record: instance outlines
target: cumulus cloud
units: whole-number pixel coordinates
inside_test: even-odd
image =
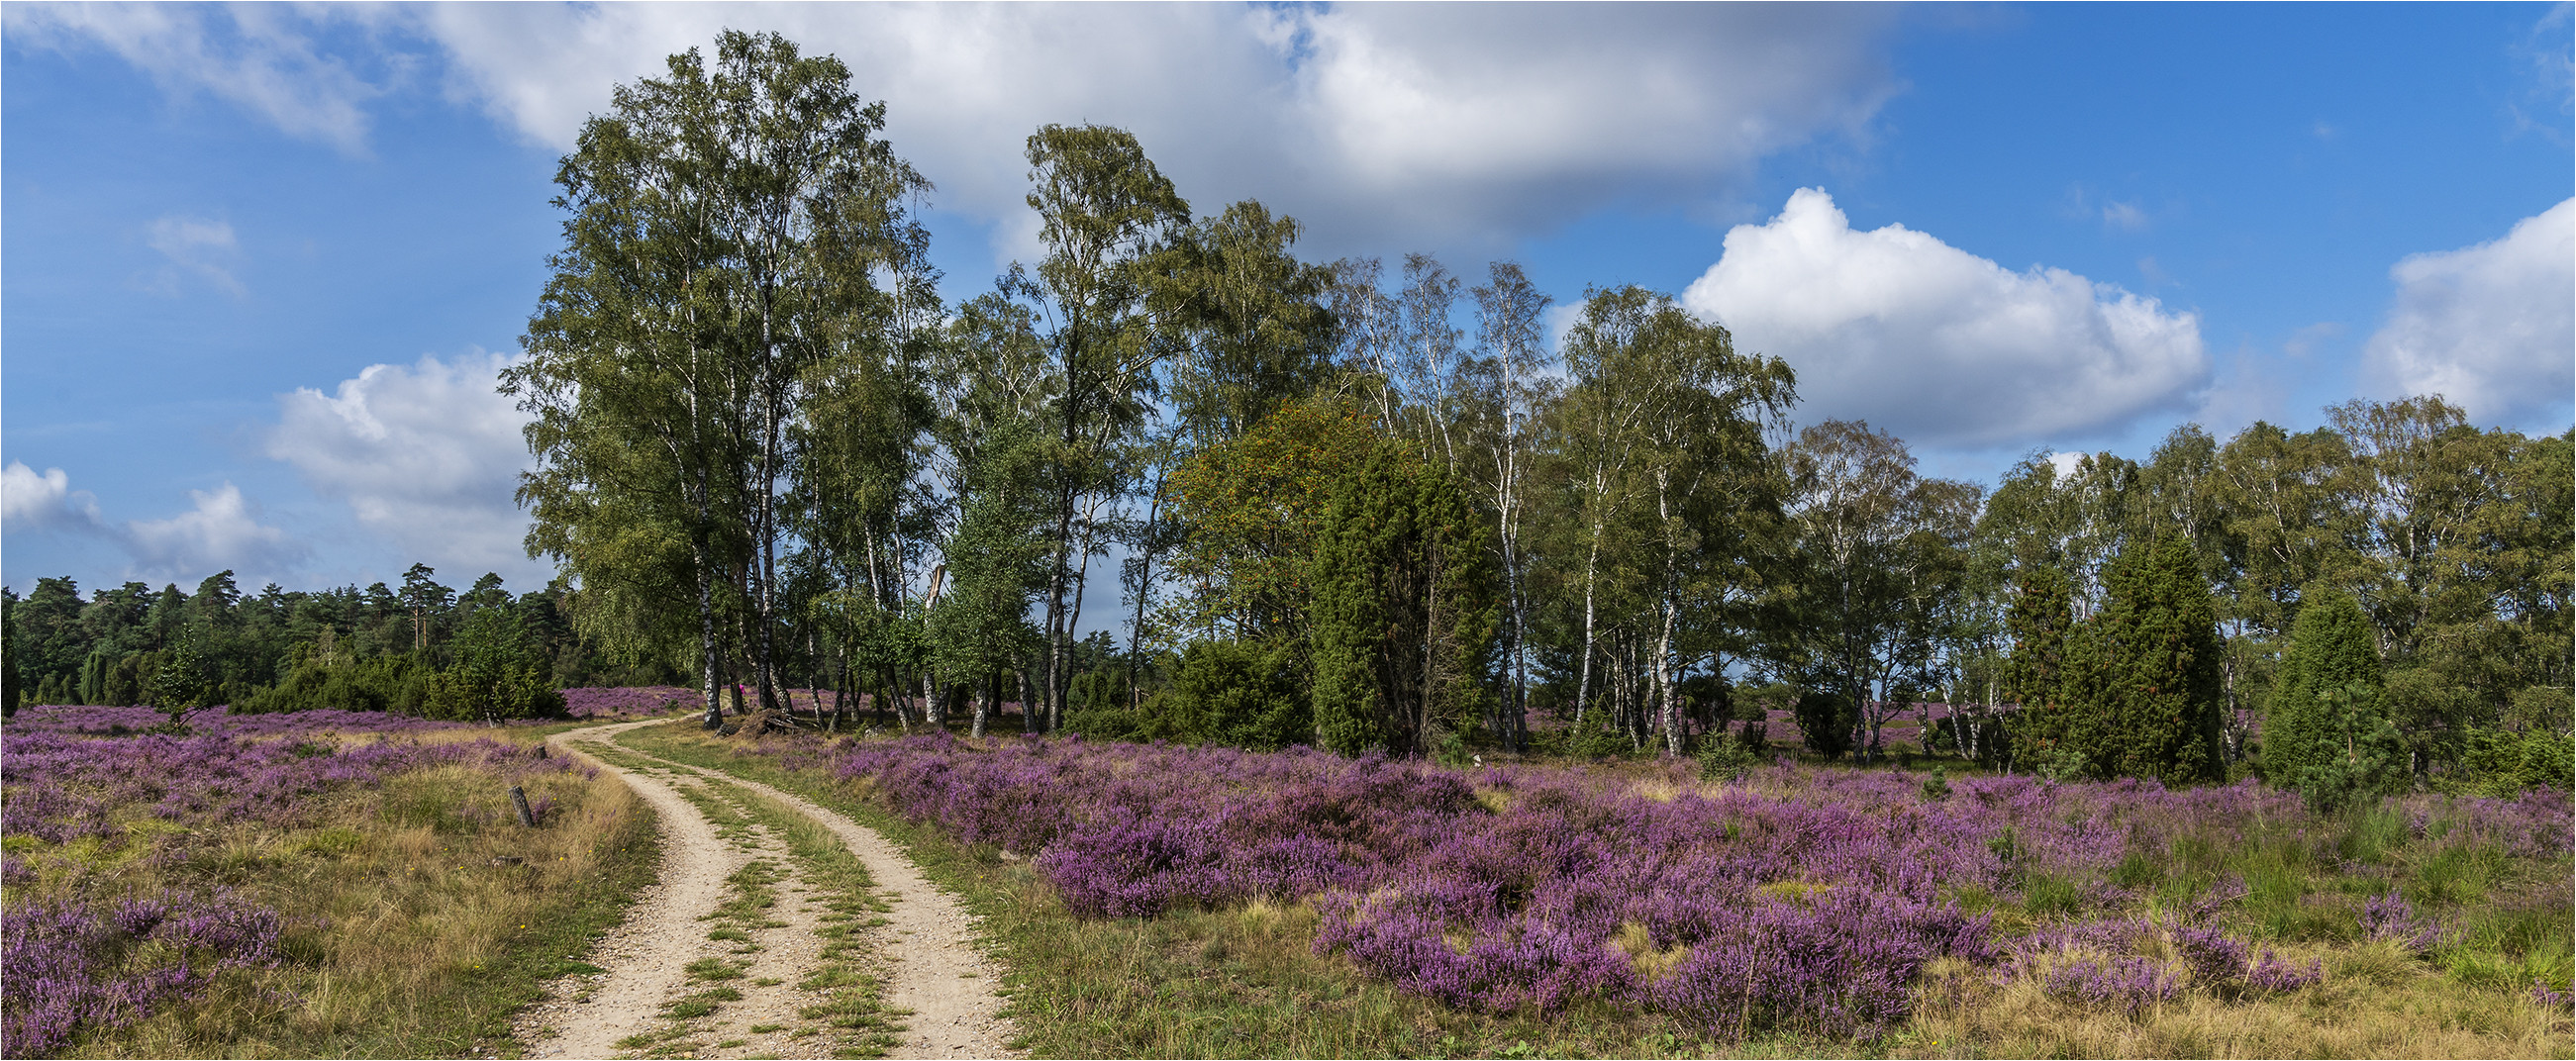
[[[2576,198],[2519,222],[2502,238],[2462,249],[2409,256],[2390,269],[2397,291],[2387,320],[2365,345],[2365,367],[2374,385],[2393,394],[2441,394],[2479,420],[2492,423],[2536,421],[2567,409],[2576,381],[2576,247]]]
[[[486,354],[445,361],[429,356],[410,366],[377,364],[338,384],[332,394],[305,387],[279,397],[280,420],[266,438],[266,454],[293,466],[319,494],[344,500],[361,526],[382,534],[407,555],[440,566],[526,576],[535,572],[521,546],[528,522],[512,500],[518,475],[529,463],[521,432],[527,418],[494,386],[505,359]]]
[[[1729,326],[1739,348],[1784,358],[1798,373],[1803,416],[1862,419],[1918,444],[1985,447],[2101,433],[2149,411],[2179,408],[2212,371],[2195,313],[2169,311],[2157,301],[2053,267],[2016,272],[1898,224],[1859,232],[1822,189],[1802,189],[1766,224],[1736,226],[1726,237],[1722,257],[1683,296],[1690,310]]]
[[[245,289],[232,272],[232,263],[238,252],[238,244],[233,228],[228,222],[173,215],[156,219],[146,232],[146,243],[169,260],[173,271],[164,274],[158,286],[166,292],[175,293],[178,288],[177,273],[183,272],[194,275],[234,295],[241,295]]]
[[[40,474],[22,462],[13,461],[0,470],[0,524],[12,531],[56,532],[103,542],[124,552],[130,559],[124,574],[188,581],[227,568],[257,579],[282,574],[297,566],[310,551],[278,528],[261,523],[255,506],[228,480],[212,491],[190,491],[193,508],[168,519],[130,521],[118,526],[103,519],[91,492],[72,489],[67,472],[53,467]]]
[[[1127,127],[1202,210],[1251,196],[1309,222],[1311,246],[1327,254],[1393,239],[1417,246],[1499,246],[1614,202],[1694,203],[1771,153],[1829,135],[1857,135],[1898,88],[1880,47],[1898,15],[1855,5],[1597,6],[865,5],[533,4],[366,8],[46,10],[12,17],[62,40],[85,33],[177,84],[210,85],[227,69],[257,73],[236,98],[285,127],[362,138],[370,86],[349,71],[376,61],[315,42],[350,39],[382,53],[409,46],[434,57],[450,98],[553,150],[569,149],[584,118],[607,107],[612,86],[662,72],[668,54],[710,44],[723,27],[772,29],[848,63],[858,92],[888,102],[888,139],[939,187],[937,206],[992,223],[1003,254],[1026,255],[1034,225],[1026,216],[1024,138],[1041,124],[1096,122]],[[241,23],[227,34],[177,29],[226,19]],[[310,81],[309,99],[284,87]]]
[[[1423,240],[1497,241],[1576,215],[1616,196],[1687,193],[1822,132],[1858,129],[1895,90],[1875,45],[1891,16],[1871,9],[1483,7],[1360,5],[1282,10],[1221,6],[997,5],[729,7],[646,5],[570,7],[439,5],[422,12],[428,31],[453,58],[459,92],[531,138],[564,149],[615,83],[658,72],[668,53],[709,43],[723,26],[767,26],[849,63],[861,93],[888,100],[889,139],[941,187],[941,204],[1000,222],[1004,242],[1026,242],[1024,138],[1041,123],[1098,121],[1130,128],[1187,194],[1219,200],[1253,196],[1307,219],[1322,244],[1388,232]]]
[[[41,475],[22,462],[12,460],[0,473],[0,526],[15,530],[53,530],[92,531],[102,527],[94,497],[86,491],[71,491],[67,473],[59,468],[49,468]]]
[[[364,105],[383,91],[357,75],[343,58],[326,54],[314,39],[313,13],[262,5],[225,6],[118,4],[12,5],[6,10],[5,29],[14,44],[69,50],[85,44],[104,47],[145,72],[173,94],[207,93],[258,114],[287,134],[324,141],[352,153],[361,152],[369,125]],[[319,17],[338,20],[338,13],[321,13]]]
[[[214,491],[190,491],[195,507],[170,519],[130,522],[122,536],[141,572],[173,579],[191,578],[226,569],[242,572],[277,572],[295,567],[310,551],[301,543],[290,539],[282,529],[260,523],[253,507],[234,484],[227,481]]]

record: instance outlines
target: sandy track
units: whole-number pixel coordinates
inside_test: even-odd
[[[607,741],[616,734],[660,719],[567,731],[549,742],[621,777],[659,814],[664,844],[662,875],[590,959],[606,971],[588,978],[589,1002],[552,1001],[532,1010],[521,1023],[533,1057],[615,1057],[619,1039],[656,1027],[662,1005],[685,992],[687,963],[723,953],[697,916],[721,903],[727,877],[754,856],[724,843],[700,811],[664,780],[580,754],[577,742]],[[950,896],[937,890],[900,849],[875,831],[795,795],[753,781],[709,771],[732,785],[769,797],[826,827],[863,863],[889,909],[876,936],[878,967],[886,980],[885,1004],[901,1013],[908,1028],[888,1056],[900,1058],[1006,1057],[1014,1029],[1000,1016],[999,969],[971,942],[976,920]],[[782,940],[784,951],[811,956],[811,941]],[[778,1057],[783,1043],[745,1044],[745,1048]]]
[[[954,898],[935,888],[899,847],[875,831],[795,795],[752,781],[727,775],[727,781],[780,802],[830,829],[865,866],[890,907],[883,956],[887,963],[887,1005],[911,1012],[903,1042],[887,1055],[896,1058],[968,1058],[1008,1056],[1012,1027],[998,1014],[1003,1001],[994,994],[1001,972],[971,941],[977,922]]]
[[[668,782],[581,754],[574,741],[601,738],[642,722],[566,732],[549,739],[553,746],[619,776],[656,814],[662,842],[662,867],[656,882],[645,890],[623,924],[605,939],[589,960],[607,971],[588,978],[588,1001],[551,1003],[532,1015],[552,1026],[552,1034],[530,1043],[532,1057],[611,1058],[627,1053],[616,1046],[617,1040],[655,1027],[662,1005],[684,992],[686,964],[722,952],[697,917],[723,901],[727,877],[749,861],[752,856],[725,843],[705,817]]]

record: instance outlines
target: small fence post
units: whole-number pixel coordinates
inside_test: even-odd
[[[524,827],[535,828],[536,822],[522,787],[513,785],[509,791],[510,797],[520,824]]]

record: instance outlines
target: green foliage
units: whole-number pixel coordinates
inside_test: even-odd
[[[1696,756],[1702,781],[1737,781],[1762,761],[1756,751],[1746,742],[1729,735],[1720,735],[1706,742]]]
[[[1295,646],[1285,642],[1250,644],[1210,640],[1190,643],[1174,664],[1169,684],[1145,704],[1145,712],[1189,737],[1259,750],[1273,750],[1314,740],[1312,702],[1297,674]]]
[[[1445,734],[1473,719],[1482,706],[1498,610],[1491,582],[1487,531],[1447,474],[1395,444],[1380,444],[1356,470],[1337,481],[1313,558],[1313,710],[1319,744],[1347,755],[1378,746],[1399,754],[1427,754]]]
[[[2020,706],[2013,725],[2014,738],[2038,748],[2063,740],[2068,729],[2062,703],[2069,632],[2073,625],[2072,586],[2064,574],[2052,566],[2035,566],[2024,570],[2005,616],[2005,628],[2013,646],[2001,673],[2001,694],[2006,702]]]
[[[19,599],[15,591],[0,586],[0,717],[12,716],[20,705],[23,694],[18,653],[14,650],[18,632],[15,620]]]
[[[1853,730],[1859,721],[1858,710],[1851,699],[1837,692],[1812,689],[1797,696],[1793,710],[1801,731],[1805,747],[1812,752],[1830,758],[1838,757],[1850,750]]]
[[[2576,789],[2576,742],[2566,733],[2536,726],[2520,733],[2472,728],[2464,737],[2461,766],[2465,782],[2457,786],[2467,791],[2493,797],[2509,797],[2534,788]]]
[[[2063,666],[2064,730],[2055,743],[2056,765],[2088,776],[2153,778],[2169,784],[2218,779],[2225,771],[2220,744],[2221,648],[2215,629],[2215,606],[2187,542],[2175,535],[2160,535],[2150,541],[2133,543],[2114,558],[2105,570],[2106,600],[2102,610],[2069,633]],[[2048,754],[2045,744],[2033,754]]]
[[[150,690],[150,703],[168,717],[162,727],[171,732],[186,732],[185,719],[192,713],[206,706],[205,697],[208,685],[204,661],[192,631],[183,630],[174,647],[155,673]]]
[[[430,679],[425,714],[436,719],[477,719],[491,724],[505,719],[548,717],[565,711],[562,695],[552,685],[544,657],[516,611],[505,606],[476,609],[464,622],[455,640],[456,663]]]
[[[428,670],[411,655],[383,656],[356,662],[336,658],[324,653],[312,652],[291,667],[278,684],[259,691],[232,707],[237,713],[264,713],[321,709],[360,711],[389,711],[418,715],[427,711]]]
[[[2319,807],[2337,807],[2360,797],[2394,790],[2408,773],[2403,742],[2386,715],[2380,658],[2368,618],[2351,595],[2319,587],[2302,606],[2270,700],[2264,731],[2264,767],[2273,782],[2297,789]]]

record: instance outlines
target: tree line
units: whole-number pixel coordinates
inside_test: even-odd
[[[2367,617],[2385,691],[2370,693],[2416,778],[2456,765],[2483,733],[2565,732],[2568,712],[2569,437],[2478,430],[2439,397],[2343,404],[2307,434],[2258,423],[2224,442],[2186,424],[2147,457],[2033,455],[1993,488],[1921,476],[1903,441],[1858,422],[1790,428],[1795,374],[1655,291],[1589,290],[1560,341],[1548,334],[1550,299],[1507,261],[1464,279],[1428,256],[1315,263],[1297,257],[1298,223],[1249,200],[1196,212],[1126,131],[1047,125],[1025,151],[1039,254],[964,301],[943,302],[916,211],[930,187],[883,139],[884,109],[851,93],[847,69],[778,37],[727,33],[713,56],[674,55],[666,76],[622,86],[559,169],[566,240],[508,387],[532,414],[531,547],[564,566],[574,620],[607,642],[694,672],[706,690],[738,680],[773,707],[782,682],[835,687],[911,723],[985,730],[998,703],[1019,701],[1023,727],[1428,754],[1472,744],[1524,748],[1541,739],[1686,750],[1760,704],[1797,704],[1805,742],[1824,754],[1884,755],[1886,723],[1916,703],[1949,704],[1922,739],[1951,753],[2093,775],[2217,778],[2253,756],[2304,603],[2348,597]],[[1087,589],[1115,580],[1120,614],[1085,624]]]
[[[1039,255],[964,300],[943,299],[918,213],[931,187],[884,139],[884,107],[853,94],[847,68],[777,36],[731,33],[616,92],[558,168],[564,240],[505,389],[530,413],[529,550],[559,565],[558,621],[598,659],[695,680],[715,725],[729,684],[776,709],[788,685],[834,690],[815,723],[837,729],[862,702],[885,724],[987,730],[1013,701],[1023,729],[1452,757],[1477,749],[1734,753],[1762,745],[1770,709],[1791,709],[1810,752],[1868,760],[1891,754],[1890,723],[1919,722],[1913,751],[2072,776],[2208,779],[2266,770],[2266,744],[2290,767],[2276,779],[2321,792],[2563,772],[2570,711],[2571,438],[2479,429],[2439,396],[2344,403],[2304,434],[2259,422],[2224,440],[2184,424],[2145,457],[2033,453],[1993,487],[1923,476],[1903,440],[1856,421],[1793,424],[1796,374],[1654,290],[1590,289],[1555,336],[1551,300],[1509,261],[1462,278],[1429,256],[1310,263],[1295,254],[1301,226],[1251,200],[1197,212],[1125,130],[1047,125],[1024,146]],[[1119,589],[1115,616],[1083,615],[1094,583]]]
[[[653,667],[618,664],[581,641],[559,607],[562,585],[514,596],[497,574],[484,574],[462,593],[435,580],[435,568],[414,563],[397,589],[382,583],[316,591],[289,591],[271,582],[254,595],[241,592],[230,569],[203,579],[192,595],[169,583],[157,592],[141,581],[93,591],[86,600],[72,577],[40,578],[23,600],[12,590],[0,590],[0,628],[6,631],[6,652],[0,654],[0,706],[11,712],[26,704],[153,706],[178,716],[208,706],[256,713],[323,708],[382,710],[457,720],[533,717],[561,712],[560,687],[668,680],[678,675]]]

